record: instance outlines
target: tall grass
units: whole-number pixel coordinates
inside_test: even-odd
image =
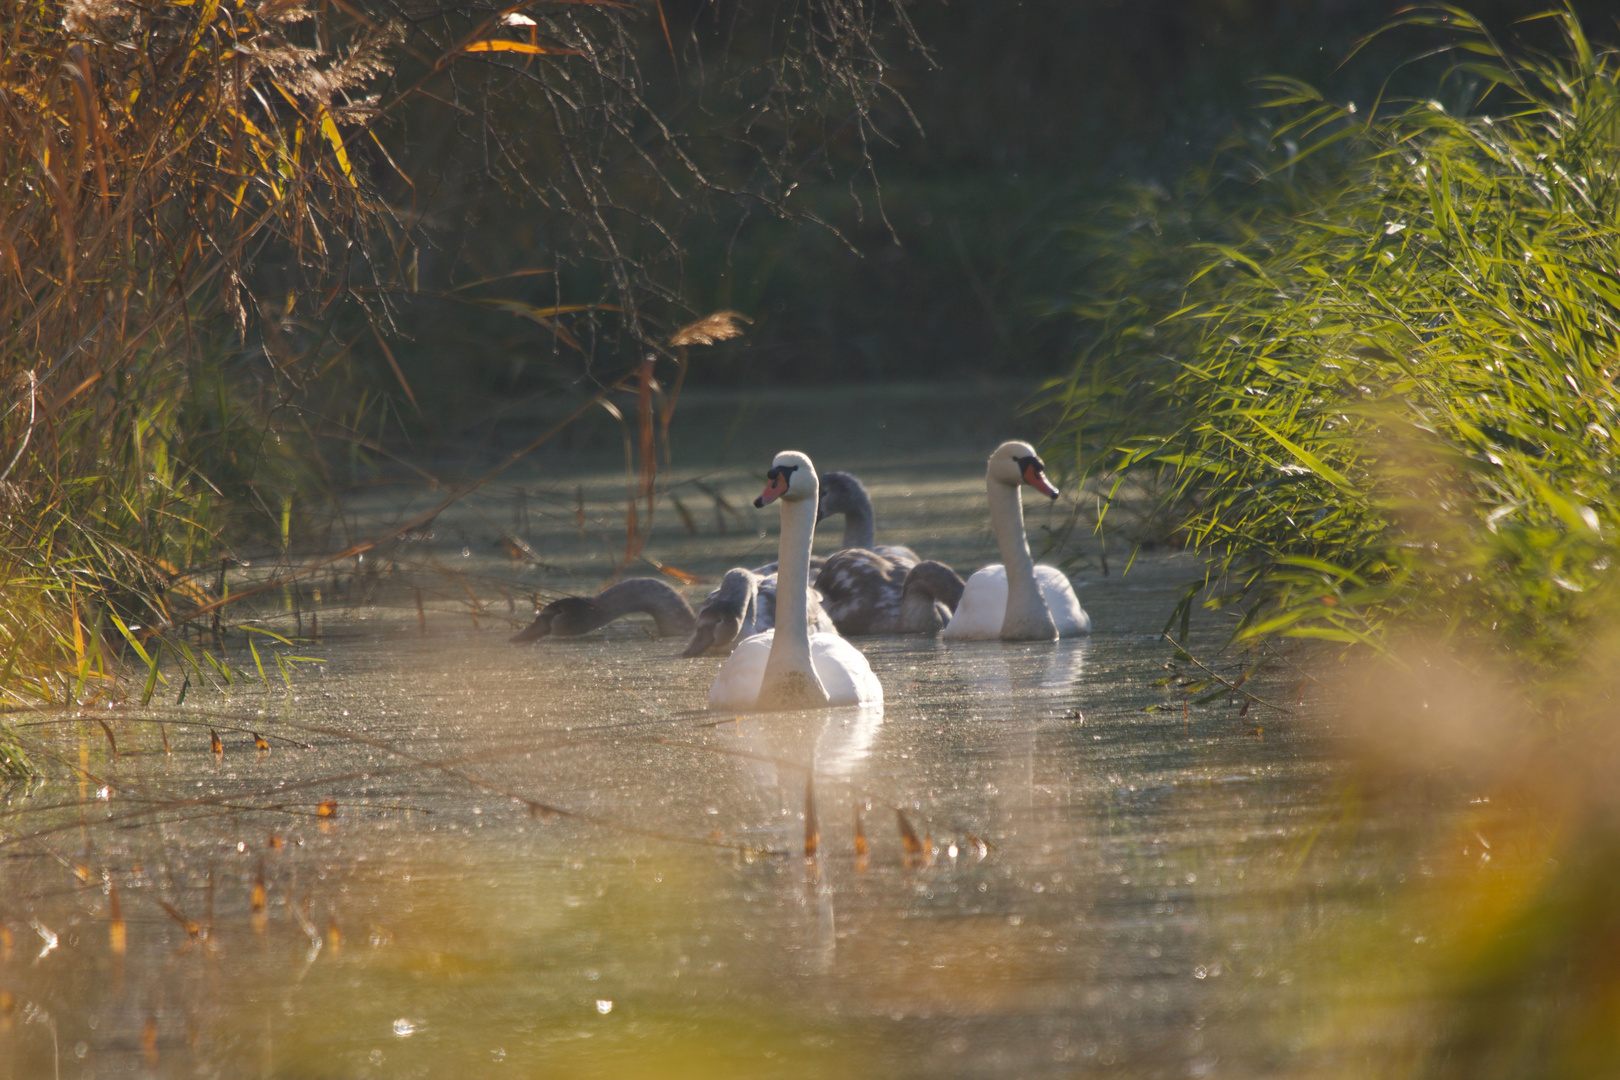
[[[1398,625],[1462,636],[1483,654],[1551,672],[1580,656],[1593,613],[1610,605],[1620,526],[1620,490],[1614,467],[1620,401],[1620,55],[1594,47],[1572,13],[1554,13],[1565,43],[1559,55],[1505,50],[1465,12],[1440,7],[1407,15],[1402,24],[1453,29],[1458,60],[1430,100],[1332,104],[1301,83],[1273,79],[1259,131],[1173,194],[1144,190],[1112,208],[1106,226],[1082,229],[1091,287],[1072,306],[1094,331],[1073,375],[1048,387],[1067,417],[1060,436],[1116,479],[1155,477],[1185,541],[1218,555],[1219,603],[1239,604],[1238,637],[1287,635],[1380,646]]]
[[[296,357],[243,351],[244,335],[261,314],[246,285],[256,266],[273,261],[289,291],[344,274],[363,249],[350,242],[374,213],[343,131],[370,114],[366,86],[382,71],[391,32],[362,28],[309,47],[311,12],[300,3],[237,5],[77,1],[7,5],[0,18],[0,298],[0,463],[5,509],[0,538],[0,694],[13,701],[66,702],[117,692],[104,648],[152,626],[171,626],[202,598],[187,572],[211,560],[236,509],[257,506],[273,521],[298,475],[291,444],[270,422],[310,377]]]

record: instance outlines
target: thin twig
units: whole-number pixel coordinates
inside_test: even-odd
[[[1160,635],[1170,643],[1188,660],[1212,679],[1231,691],[1255,703],[1285,714],[1293,714],[1295,710],[1274,704],[1244,689],[1238,684],[1223,677],[1198,660],[1195,656],[1166,631]]]

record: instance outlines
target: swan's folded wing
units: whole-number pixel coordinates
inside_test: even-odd
[[[757,703],[774,636],[773,630],[742,639],[721,667],[709,691],[709,708],[714,709],[751,710]]]
[[[953,616],[939,636],[943,638],[968,640],[1000,638],[1007,605],[1008,585],[1004,567],[998,563],[975,572],[967,581]]]
[[[1039,587],[1060,637],[1074,636],[1089,633],[1091,629],[1091,619],[1081,606],[1070,581],[1058,568],[1046,565],[1036,565],[1035,570]]]
[[[873,550],[887,559],[893,564],[902,569],[908,569],[922,561],[916,553],[908,547],[903,545],[877,545]]]
[[[905,570],[876,552],[862,549],[845,549],[830,556],[816,580],[816,588],[824,595],[827,612],[840,633],[847,634],[890,633],[899,629]]]
[[[838,706],[883,702],[883,692],[881,684],[863,653],[837,634],[818,633],[811,636],[812,665],[829,696],[829,705]]]

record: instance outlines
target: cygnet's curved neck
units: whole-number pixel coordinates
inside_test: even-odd
[[[1026,536],[1020,496],[1021,488],[1001,482],[992,476],[987,478],[987,495],[992,525],[1007,577],[1008,595],[1001,636],[1005,640],[1049,640],[1057,636],[1055,624],[1040,593]]]
[[[875,524],[873,508],[870,498],[864,487],[852,479],[845,505],[845,524],[841,545],[842,549],[858,548],[871,550],[875,543]]]
[[[690,634],[694,625],[694,617],[690,605],[673,587],[659,580],[650,578],[632,578],[611,586],[591,599],[604,615],[601,625],[629,614],[641,612],[653,616],[659,636]]]
[[[779,543],[774,637],[758,701],[762,707],[792,708],[825,705],[828,697],[812,666],[807,616],[807,598],[809,567],[815,524],[817,491],[811,490],[802,498],[780,500],[781,528]]]
[[[928,560],[919,562],[908,571],[904,580],[905,592],[923,591],[930,600],[941,602],[953,612],[958,605],[964,592],[964,581],[948,565],[937,561]]]

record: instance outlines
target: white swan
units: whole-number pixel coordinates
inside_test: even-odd
[[[785,451],[774,457],[765,490],[755,502],[756,508],[780,499],[781,519],[778,559],[777,625],[772,630],[744,639],[723,664],[709,692],[709,706],[718,709],[797,709],[882,702],[882,687],[863,654],[838,635],[824,632],[810,633],[806,623],[807,589],[819,484],[811,459],[799,452]]]
[[[950,621],[941,633],[941,638],[968,639],[1043,640],[1089,633],[1091,625],[1066,576],[1054,567],[1033,565],[1025,533],[1021,501],[1021,484],[1027,484],[1054,500],[1060,494],[1045,478],[1043,464],[1030,444],[1015,441],[1002,444],[989,458],[986,475],[987,495],[992,525],[1004,563],[977,570],[968,580]]]
[[[811,556],[810,573],[818,576],[808,598],[808,622],[811,632],[823,631],[850,634],[902,632],[937,632],[950,617],[950,607],[939,608],[933,592],[917,591],[907,604],[902,602],[908,572],[919,563],[916,554],[904,546],[876,545],[873,506],[864,485],[851,474],[836,471],[818,475],[816,525],[835,514],[845,515],[845,526],[839,551],[829,558]],[[719,587],[706,597],[697,611],[695,628],[684,654],[727,653],[743,638],[773,628],[778,565],[775,561],[751,571],[737,567],[727,572]],[[822,589],[823,578],[837,591],[836,611],[833,596]],[[961,581],[956,581],[955,595],[960,595]]]

